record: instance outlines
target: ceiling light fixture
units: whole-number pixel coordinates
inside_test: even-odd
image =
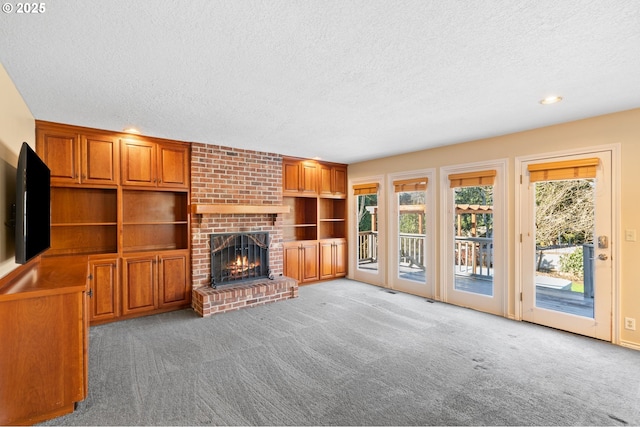
[[[135,134],[140,134],[141,132],[136,128],[132,127],[128,127],[122,130],[126,133]]]
[[[562,101],[563,98],[559,96],[549,96],[539,101],[541,103],[539,104],[547,105],[554,104],[559,102]]]

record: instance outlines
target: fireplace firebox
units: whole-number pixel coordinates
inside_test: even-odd
[[[211,287],[215,288],[221,286],[259,278],[272,278],[269,269],[269,232],[240,232],[234,233],[210,234],[211,262]]]

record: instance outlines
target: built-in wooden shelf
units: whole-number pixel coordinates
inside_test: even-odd
[[[247,205],[225,204],[192,204],[192,213],[195,214],[271,214],[290,213],[290,207],[281,205]]]

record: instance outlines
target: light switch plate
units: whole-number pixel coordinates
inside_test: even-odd
[[[636,240],[636,230],[634,229],[626,229],[625,232],[625,240],[627,241],[631,241],[635,242]]]

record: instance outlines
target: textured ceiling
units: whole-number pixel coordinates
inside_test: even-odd
[[[640,107],[640,2],[636,0],[478,0],[464,1],[442,0],[295,0],[285,1],[68,0],[46,2],[43,14],[3,13],[0,17],[0,60],[37,119],[115,130],[134,124],[146,135],[237,147],[348,163],[508,133],[602,114]],[[552,93],[565,97],[562,103],[543,107],[537,101]]]

